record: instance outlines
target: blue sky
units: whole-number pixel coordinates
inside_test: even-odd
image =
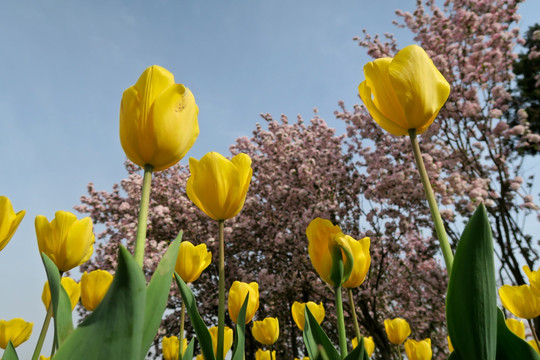
[[[118,139],[118,111],[123,90],[133,84],[146,67],[156,63],[171,71],[178,82],[190,87],[200,108],[199,119],[201,134],[188,156],[199,158],[209,151],[228,152],[228,148],[238,136],[250,136],[261,113],[272,113],[277,119],[282,113],[294,118],[298,113],[309,119],[315,106],[332,127],[343,128],[332,115],[340,99],[350,107],[358,102],[357,86],[363,79],[362,65],[370,60],[351,38],[366,28],[370,34],[394,32],[402,47],[413,42],[411,34],[392,25],[395,9],[412,10],[415,2],[394,0],[372,1],[353,0],[333,1],[309,0],[291,1],[151,1],[8,1],[0,1],[0,157],[3,173],[0,177],[0,194],[10,198],[16,211],[24,209],[28,212],[13,240],[0,254],[0,286],[2,293],[0,304],[0,319],[22,318],[35,323],[31,340],[19,348],[21,358],[29,358],[37,339],[45,311],[40,299],[45,276],[38,253],[33,222],[37,214],[52,219],[56,210],[71,210],[86,191],[87,182],[95,182],[97,189],[109,190],[126,175],[123,165],[125,157]],[[522,30],[539,19],[540,1],[530,0],[521,6]]]

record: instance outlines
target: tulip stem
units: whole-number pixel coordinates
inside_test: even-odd
[[[398,344],[397,347],[399,359],[400,360],[404,359],[402,357],[400,346],[402,346]]]
[[[142,268],[143,266],[146,237],[147,225],[148,212],[150,197],[152,174],[153,169],[152,165],[148,164],[144,166],[144,172],[143,183],[141,193],[141,199],[138,220],[134,257],[137,264]]]
[[[354,303],[352,288],[348,288],[348,292],[350,308],[352,315],[353,319],[353,323],[355,330],[355,334],[358,342],[360,342],[361,336],[359,328],[357,316]]]
[[[182,359],[183,357],[183,339],[184,335],[185,317],[185,303],[182,299],[181,314],[180,326],[179,339],[179,358],[177,359]]]
[[[38,340],[34,352],[32,356],[32,360],[38,360],[39,357],[41,352],[46,335],[48,331],[49,324],[53,314],[53,310],[52,303],[51,301],[47,310],[46,316],[44,320]]]
[[[218,316],[218,335],[216,357],[217,360],[223,360],[224,335],[225,315],[225,275],[224,236],[224,220],[218,220],[219,230],[219,262],[218,266],[219,272],[219,293]]]
[[[436,232],[446,265],[448,276],[451,274],[453,261],[453,255],[444,226],[430,182],[422,157],[418,141],[416,135],[416,129],[409,129],[409,134],[419,174],[423,185],[433,221],[434,221]]]
[[[540,349],[540,342],[539,340],[531,319],[527,319],[530,329],[533,335],[533,337],[536,343],[538,349]]]
[[[340,348],[341,358],[344,359],[348,354],[346,333],[345,330],[344,318],[342,298],[341,291],[341,286],[334,286],[335,296],[335,302],[337,322]]]

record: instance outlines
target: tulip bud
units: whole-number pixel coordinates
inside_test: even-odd
[[[279,322],[277,318],[272,317],[268,317],[261,321],[254,321],[252,328],[252,334],[255,339],[262,344],[269,346],[274,344],[277,340],[279,336]]]
[[[107,292],[113,280],[113,275],[106,271],[102,270],[96,270],[89,273],[84,272],[81,279],[81,301],[83,305],[87,310],[91,311],[95,310]]]
[[[69,277],[61,277],[61,284],[66,292],[70,299],[71,306],[71,310],[73,310],[77,304],[80,298],[81,294],[81,288],[80,284],[73,279]],[[46,309],[48,309],[50,305],[51,299],[51,295],[48,280],[44,285],[42,293],[42,301]]]
[[[236,324],[238,315],[248,293],[250,294],[246,311],[245,322],[246,324],[250,322],[259,306],[259,294],[258,285],[255,281],[248,284],[243,282],[234,281],[229,291],[228,304],[228,308],[230,317]]]
[[[180,246],[176,263],[175,270],[183,280],[185,283],[196,281],[199,277],[204,269],[205,269],[210,265],[212,257],[205,244],[202,244],[195,246],[191,243],[187,241],[182,241]]]
[[[431,360],[432,357],[431,340],[427,338],[421,341],[417,341],[409,339],[405,343],[405,349],[407,356],[409,360]]]
[[[16,213],[14,211],[10,199],[4,196],[0,196],[0,251],[6,246],[14,234],[17,229],[20,222],[25,215],[25,210],[22,210]]]
[[[393,344],[398,345],[404,342],[407,337],[411,334],[411,330],[409,325],[406,320],[400,318],[396,318],[391,320],[387,318],[384,322],[385,328],[388,338]]]
[[[291,311],[293,319],[300,330],[303,331],[305,324],[305,306],[307,305],[311,313],[319,324],[321,323],[325,316],[325,310],[323,306],[322,301],[318,306],[315,302],[301,303],[295,301],[292,306]]]
[[[224,358],[227,353],[228,353],[232,346],[233,342],[233,330],[225,325],[224,331],[224,335],[223,354]],[[215,326],[209,329],[208,329],[210,333],[212,339],[214,355],[218,354],[217,353],[217,343],[218,331],[218,327]]]
[[[272,356],[270,356],[270,350],[266,350],[258,349],[255,355],[255,360],[276,360],[276,353],[275,351],[276,350],[272,351]]]
[[[178,360],[179,354],[179,340],[177,336],[168,337],[164,336],[162,342],[162,346],[163,352],[162,350],[164,360]],[[187,343],[187,339],[183,338],[183,347],[182,354],[185,353],[188,345]]]
[[[375,344],[372,337],[370,336],[368,337],[363,337],[364,343],[364,348],[368,355],[370,358],[373,353],[375,348]],[[358,345],[358,341],[356,337],[352,339],[352,341],[353,349],[357,347]]]
[[[16,318],[8,321],[4,320],[0,320],[0,348],[6,349],[9,342],[10,341],[15,348],[27,340],[28,340],[32,332],[33,323],[27,322],[20,318]]]

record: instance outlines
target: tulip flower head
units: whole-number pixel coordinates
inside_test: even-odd
[[[531,271],[529,267],[526,264],[523,268],[523,269],[529,279],[531,290],[538,296],[540,296],[540,267],[535,271]]]
[[[364,348],[366,351],[369,357],[371,357],[373,353],[375,348],[375,344],[372,337],[371,336],[369,337],[363,337],[364,341]],[[357,347],[358,345],[358,341],[356,337],[352,339],[352,341],[353,349]]]
[[[409,360],[430,360],[432,357],[431,341],[428,337],[426,339],[419,341],[408,339],[405,343],[405,349],[407,356]]]
[[[228,353],[232,346],[233,342],[233,330],[225,325],[224,332],[224,337],[223,354],[224,356]],[[216,326],[213,327],[208,329],[210,333],[212,339],[214,355],[218,354],[217,353],[217,347],[218,327]]]
[[[394,58],[380,58],[368,63],[363,67],[366,80],[361,83],[358,88],[360,96],[370,114],[381,127],[396,136],[407,135],[409,129],[416,129],[416,134],[421,134],[427,130],[448,98],[450,91],[450,86],[423,49],[416,45],[410,45],[398,52]]]
[[[236,281],[234,281],[229,291],[228,304],[228,308],[230,317],[236,324],[239,313],[247,295],[249,292],[249,298],[245,318],[245,324],[249,323],[252,319],[259,306],[259,295],[258,284],[255,282],[247,283]]]
[[[319,324],[321,323],[325,316],[325,310],[322,301],[318,306],[315,302],[301,303],[295,301],[292,306],[291,311],[293,319],[300,330],[303,331],[305,324],[305,307],[307,306],[311,313]]]
[[[178,360],[179,354],[179,341],[178,337],[174,336],[168,337],[164,336],[162,342],[162,351],[164,360]],[[188,345],[187,343],[187,339],[183,338],[183,349],[182,354],[184,354],[186,350]]]
[[[200,161],[190,157],[189,164],[191,175],[187,181],[186,190],[188,196],[195,205],[210,217],[215,220],[227,220],[237,215],[241,210],[244,204],[252,175],[251,160],[248,155],[241,153],[235,156],[230,160],[215,152],[211,152],[202,157]]]
[[[511,318],[509,318],[505,320],[506,325],[514,334],[523,339],[525,339],[525,327],[524,323],[520,320]]]
[[[273,317],[268,317],[261,321],[254,321],[252,328],[252,334],[255,339],[260,343],[269,346],[274,344],[277,340],[279,336],[279,322],[277,318]]]
[[[71,310],[73,310],[77,304],[80,298],[81,294],[81,288],[80,284],[73,279],[69,277],[62,277],[60,282],[70,299],[71,306]],[[44,285],[42,293],[42,301],[46,309],[48,309],[50,305],[51,299],[51,295],[48,280]]]
[[[256,352],[255,356],[255,360],[276,360],[276,354],[275,350],[271,352],[273,353],[270,356],[270,350],[266,350],[258,349]]]
[[[199,133],[198,120],[198,109],[191,91],[182,84],[176,84],[172,73],[162,67],[154,65],[145,70],[135,84],[123,92],[120,110],[120,138],[122,147],[127,156],[131,161],[140,166],[151,165],[154,171],[164,170],[180,161],[193,145]]]
[[[89,272],[91,273],[84,272],[81,279],[81,301],[83,305],[87,310],[91,311],[95,310],[107,292],[113,280],[113,275],[106,271],[100,269]]]
[[[517,317],[527,319],[533,319],[540,315],[540,297],[536,296],[529,285],[514,286],[504,285],[499,288],[499,296],[504,307]]]
[[[38,244],[40,253],[44,253],[53,261],[60,271],[64,272],[72,269],[86,262],[91,256],[93,252],[93,245],[95,241],[93,230],[92,220],[88,217],[78,220],[75,215],[69,212],[61,211],[57,211],[53,220],[50,223],[45,216],[39,215],[35,217],[35,226]]]
[[[19,225],[25,215],[25,210],[22,210],[16,213],[14,211],[10,199],[4,196],[0,196],[0,251],[6,246],[13,236]]]
[[[398,345],[404,342],[407,337],[411,334],[411,330],[409,325],[407,321],[401,318],[396,318],[391,320],[387,318],[384,322],[385,328],[388,338],[393,344]]]
[[[345,235],[345,238],[349,245],[354,261],[351,273],[348,279],[343,283],[343,287],[350,288],[355,288],[361,285],[364,281],[371,263],[371,257],[369,252],[370,244],[370,237],[365,237],[359,240],[356,240],[350,236]]]
[[[180,247],[175,267],[175,270],[183,280],[187,283],[196,281],[199,277],[204,269],[205,269],[210,265],[212,258],[211,252],[207,251],[206,245],[202,244],[195,246],[191,243],[187,241],[181,241]]]
[[[0,320],[0,348],[6,349],[9,342],[10,341],[15,348],[27,340],[28,340],[32,332],[33,324],[25,321],[20,318],[16,318],[8,321],[4,320]]]

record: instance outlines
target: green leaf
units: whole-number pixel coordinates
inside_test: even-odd
[[[205,360],[215,360],[215,356],[213,350],[213,345],[211,336],[197,309],[195,298],[190,288],[185,283],[179,275],[175,271],[174,275],[181,294],[186,307],[187,312],[200,344]]]
[[[505,320],[502,311],[498,308],[497,319],[497,349],[496,360],[512,360],[516,359],[525,360],[540,360],[540,356],[538,354],[527,342],[516,335],[506,326]]]
[[[477,209],[465,228],[457,247],[447,293],[446,306],[448,331],[457,356],[463,359],[495,359],[497,335],[497,318],[496,289],[491,230],[485,208],[482,203]]]
[[[72,313],[71,302],[67,293],[61,284],[60,272],[52,260],[44,253],[42,253],[42,259],[47,275],[51,296],[51,301],[53,308],[55,330],[57,344],[61,345],[73,331]]]
[[[194,347],[195,341],[193,338],[188,345],[184,354],[181,360],[192,360],[193,358]],[[182,346],[181,344],[180,346]]]
[[[11,341],[8,341],[8,344],[2,356],[2,360],[19,360],[18,356],[14,347]]]
[[[234,351],[232,356],[232,360],[243,360],[245,351],[244,352],[245,346],[245,316],[247,308],[249,297],[249,292],[248,292],[237,318],[236,331],[236,335],[234,341]]]
[[[305,306],[305,322],[303,334],[305,344],[309,357],[316,360],[320,355],[319,346],[323,347],[326,357],[330,360],[341,360],[341,357],[325,333],[309,310],[308,306]]]
[[[124,247],[120,246],[118,258],[118,264],[113,282],[103,300],[98,306],[68,338],[54,356],[54,360],[65,360],[82,359],[89,360],[112,359],[141,359],[141,344],[144,321],[146,282],[142,271],[131,255]]]
[[[354,260],[353,256],[349,250],[342,244],[338,244],[338,246],[343,252],[345,254],[346,260],[344,264],[343,277],[341,284],[342,284],[348,280],[354,266]]]
[[[452,352],[448,358],[448,360],[461,360],[461,358],[455,351],[453,352]]]
[[[358,344],[353,350],[345,359],[346,360],[369,360],[369,357],[366,350],[365,351],[364,342],[364,337],[360,337],[362,338],[359,340]]]
[[[149,349],[152,344],[158,330],[167,304],[172,280],[180,244],[182,237],[182,230],[165,253],[159,263],[146,290],[145,311],[143,334],[141,352],[142,359],[144,359]]]

